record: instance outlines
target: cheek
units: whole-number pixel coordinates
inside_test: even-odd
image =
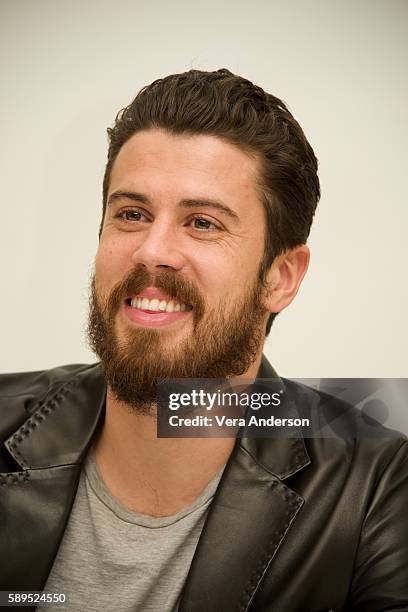
[[[126,271],[126,263],[128,259],[124,253],[120,251],[117,245],[105,241],[100,243],[95,259],[95,275],[97,284],[103,286],[109,286],[118,281]]]
[[[242,292],[242,277],[238,278],[239,274],[242,269],[242,263],[230,253],[221,252],[217,253],[201,253],[200,257],[196,250],[194,260],[190,259],[192,266],[193,278],[195,279],[209,306],[217,306],[221,303],[225,303],[229,301],[233,301],[237,293]]]

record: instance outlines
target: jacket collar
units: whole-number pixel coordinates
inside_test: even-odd
[[[291,437],[274,437],[269,439],[253,437],[244,437],[240,440],[240,444],[254,460],[268,472],[280,479],[284,480],[310,464],[310,459],[307,452],[301,429],[294,428],[291,433]],[[285,396],[284,410],[286,418],[299,418],[298,410],[292,394],[288,391],[285,379],[281,379],[263,354],[255,385],[261,385],[264,391],[266,382],[273,379],[274,389],[280,388]]]
[[[40,402],[31,415],[4,444],[22,470],[35,469],[82,463],[86,453],[98,428],[103,424],[105,413],[106,386],[100,363],[83,369],[56,387]]]
[[[21,470],[36,469],[71,464],[81,464],[96,432],[103,424],[105,413],[106,385],[100,363],[85,368],[68,379],[40,402],[31,415],[5,443],[5,445]],[[292,439],[274,438],[268,445],[263,438],[241,438],[237,443],[244,448],[249,455],[267,471],[282,479],[292,475],[310,463],[302,434],[298,430]],[[264,355],[257,374],[256,385],[258,381],[273,379],[280,382],[285,389],[284,379],[280,379]],[[285,406],[285,410],[297,415],[296,406],[292,403]]]

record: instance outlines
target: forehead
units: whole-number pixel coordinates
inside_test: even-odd
[[[175,135],[160,129],[151,129],[136,133],[123,145],[113,165],[110,181],[109,193],[119,189],[146,191],[150,198],[170,197],[176,199],[200,197],[227,200],[228,205],[239,209],[235,212],[251,211],[258,216],[263,213],[258,184],[259,163],[255,156],[251,156],[232,144],[224,141],[215,136],[203,135]]]

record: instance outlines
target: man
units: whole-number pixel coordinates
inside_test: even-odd
[[[156,431],[157,380],[182,378],[251,380],[278,379],[261,351],[274,317],[294,299],[308,266],[309,252],[306,242],[319,196],[317,160],[302,131],[282,101],[227,70],[209,72],[193,71],[160,79],[142,90],[131,104],[119,114],[112,129],[103,189],[103,215],[90,300],[89,339],[102,364],[90,366],[71,365],[49,371],[2,376],[1,391],[1,590],[59,592],[68,596],[67,610],[134,610],[164,612],[339,610],[408,610],[408,530],[405,509],[408,499],[407,442],[400,436],[359,436],[359,414],[351,407],[289,381],[279,380],[295,414],[313,414],[330,426],[340,413],[346,415],[341,435],[304,439],[299,429],[289,437],[240,437],[158,438]]]

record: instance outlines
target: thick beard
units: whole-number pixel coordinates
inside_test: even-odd
[[[156,399],[158,379],[185,378],[213,378],[222,379],[244,374],[255,360],[264,339],[264,324],[266,309],[261,305],[262,285],[258,280],[238,304],[224,303],[211,311],[206,308],[204,301],[193,284],[169,270],[153,278],[142,268],[132,269],[128,276],[115,287],[107,299],[99,296],[96,288],[95,277],[92,278],[89,303],[88,340],[91,348],[101,360],[107,383],[118,400],[125,403],[131,411],[150,414]],[[145,288],[153,285],[167,294],[193,306],[193,333],[177,345],[171,342],[171,332],[149,328],[129,327],[125,341],[118,341],[115,325],[116,316],[125,299],[130,295],[139,293]]]

